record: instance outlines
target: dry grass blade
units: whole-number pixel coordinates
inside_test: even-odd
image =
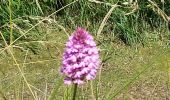
[[[100,4],[104,4],[110,6],[114,6],[110,3],[107,3],[95,0],[87,0],[90,2]]]
[[[153,11],[157,12],[159,16],[160,15],[166,22],[169,22],[170,21],[170,17],[162,10],[160,9],[156,3],[150,0],[148,0],[152,6]]]
[[[130,12],[125,14],[125,15],[129,15],[137,11],[139,8],[137,1],[133,3],[131,7],[132,8],[134,9]]]
[[[20,27],[19,27],[14,23],[13,22],[13,27],[17,29],[17,31],[18,29],[20,33],[26,38],[28,38],[26,36]]]
[[[38,7],[42,14],[44,14],[38,1],[39,0],[35,0],[36,2],[37,7]]]
[[[24,63],[26,62],[29,50],[30,49],[26,50],[26,53],[24,59]],[[24,66],[24,64],[22,65]]]
[[[15,44],[16,46],[26,44],[33,43],[37,43],[44,44],[53,43],[54,44],[58,42],[55,41],[31,41],[27,42],[24,42]]]
[[[22,65],[25,64],[23,65],[30,64],[43,63],[51,61],[59,60],[57,59],[52,59],[50,60],[44,60],[32,62],[25,63],[15,64],[13,65]]]
[[[116,5],[112,5],[112,7],[109,11],[105,16],[101,24],[100,25],[100,26],[97,32],[97,36],[99,36],[101,33],[105,25],[111,14],[114,9],[120,6],[121,5],[114,4]]]
[[[16,45],[12,45],[13,48],[16,48],[22,51],[26,51],[24,48]]]
[[[31,87],[45,95],[47,95],[47,94],[34,86],[30,84],[29,84]]]

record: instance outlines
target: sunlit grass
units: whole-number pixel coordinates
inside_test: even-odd
[[[151,30],[144,21],[141,23],[135,23],[136,19],[132,22],[133,26],[129,25],[128,18],[134,19],[133,15],[129,17],[125,16],[123,12],[119,8],[115,11],[113,4],[117,1],[110,1],[110,3],[101,2],[107,8],[102,12],[100,8],[99,12],[94,13],[93,8],[89,3],[93,2],[84,2],[80,3],[81,13],[75,17],[66,12],[66,16],[55,16],[55,14],[61,10],[64,10],[70,6],[74,7],[77,1],[68,0],[69,4],[45,17],[39,16],[24,16],[12,19],[12,14],[7,22],[0,29],[1,36],[0,61],[0,99],[32,100],[32,99],[39,100],[37,99],[50,100],[70,100],[73,94],[72,95],[73,88],[63,84],[63,78],[59,70],[61,66],[61,60],[65,43],[69,36],[77,26],[84,26],[94,37],[98,47],[100,48],[100,56],[102,63],[95,81],[89,82],[82,86],[78,86],[77,100],[110,100],[115,99],[119,100],[144,99],[162,99],[169,98],[169,79],[170,53],[168,35],[169,37],[169,30],[164,29],[164,25],[159,29]],[[101,20],[91,21],[92,16],[100,13],[102,13]],[[29,12],[34,13],[40,10],[44,13],[41,8],[38,1],[39,10],[33,9]],[[125,41],[121,40],[120,35],[126,40]],[[147,26],[141,29],[142,24]],[[108,18],[116,20],[113,22]],[[92,15],[88,15],[89,12]]]
[[[103,41],[99,46],[101,50],[100,54],[103,62],[102,66],[100,80],[100,84],[98,78],[92,83],[94,87],[91,87],[91,83],[89,82],[84,86],[80,87],[79,91],[78,98],[83,98],[86,100],[87,98],[106,99],[110,100],[112,98],[129,98],[129,96],[135,96],[139,98],[141,96],[137,94],[143,93],[142,89],[138,90],[134,90],[135,87],[138,88],[144,84],[149,84],[144,87],[150,87],[154,93],[158,93],[160,97],[165,97],[156,90],[162,88],[166,88],[166,82],[168,77],[166,74],[168,70],[168,66],[166,63],[169,58],[169,49],[165,45],[161,46],[160,43],[155,44],[149,43],[144,47],[139,46],[133,47],[126,47],[123,43],[118,44],[114,42],[107,42]],[[14,49],[14,55],[22,69],[27,80],[33,87],[32,88],[34,92],[38,97],[43,99],[44,97],[52,99],[55,98],[64,98],[67,100],[69,94],[71,95],[69,91],[71,91],[68,87],[68,89],[64,85],[62,76],[59,72],[60,64],[63,50],[65,41],[67,40],[67,36],[64,32],[57,29],[54,31],[49,32],[51,33],[46,33],[49,38],[48,41],[55,41],[44,44],[37,44],[40,48],[38,54],[36,55],[29,49],[26,51],[22,52],[18,49]],[[14,64],[12,58],[9,56],[7,56],[3,59],[1,59],[1,88],[6,97],[10,98],[13,95],[14,91],[10,90],[16,88],[16,91],[21,91],[24,93],[19,93],[19,98],[22,97],[31,99],[28,92],[28,88],[26,87],[24,82],[20,76],[18,72],[15,68],[16,64]],[[132,95],[127,92],[129,91],[136,92],[136,93]],[[146,89],[145,91],[150,92],[150,89]],[[146,98],[149,96],[145,92]],[[157,78],[160,81],[157,84]],[[159,85],[161,87],[155,87]],[[93,95],[91,94],[93,89]],[[9,95],[5,94],[9,92]]]

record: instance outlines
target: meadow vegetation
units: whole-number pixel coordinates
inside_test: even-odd
[[[73,90],[72,86],[67,86],[63,84],[63,77],[60,72],[61,63],[66,41],[78,26],[82,27],[89,31],[91,35],[93,35],[98,47],[100,50],[100,58],[102,62],[96,78],[94,81],[89,81],[85,84],[78,87],[77,100],[157,100],[170,99],[170,47],[169,49],[170,41],[170,1],[166,0],[135,0],[131,2],[127,0],[77,0],[15,0],[0,0],[0,100],[48,100],[71,100]]]

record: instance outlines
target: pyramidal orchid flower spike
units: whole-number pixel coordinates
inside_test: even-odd
[[[100,62],[99,57],[99,53],[93,38],[85,29],[78,27],[80,28],[77,28],[73,35],[69,37],[69,39],[67,43],[66,44],[66,48],[64,53],[62,62],[61,73],[65,75],[67,77],[64,79],[64,83],[69,85],[73,83],[76,84],[83,84],[85,80],[91,80],[95,79],[97,71],[97,70],[99,67]]]

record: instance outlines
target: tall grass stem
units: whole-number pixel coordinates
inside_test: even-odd
[[[9,41],[10,45],[12,44],[13,40],[13,28],[12,15],[12,5],[11,0],[9,0],[8,11],[9,9],[9,16],[10,30],[10,43]],[[13,51],[13,47],[11,46],[10,47],[11,51]],[[9,53],[9,50],[6,51]]]

